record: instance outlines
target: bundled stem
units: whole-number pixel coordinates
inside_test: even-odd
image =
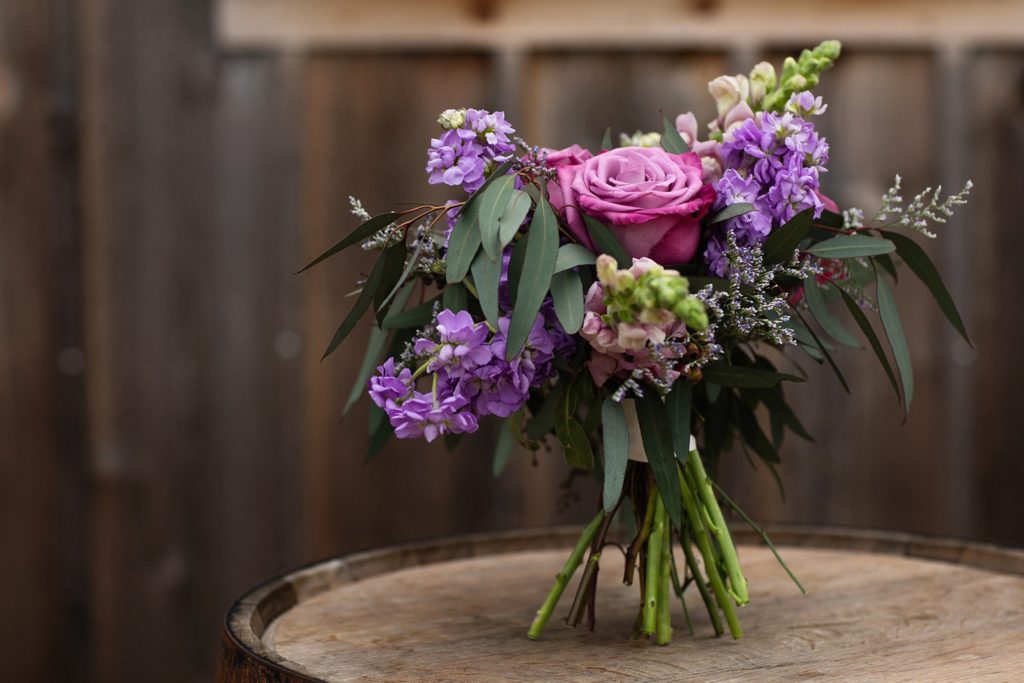
[[[667,535],[668,517],[662,500],[656,488],[652,488],[650,495],[655,498],[654,506],[653,521],[647,543],[645,590],[643,609],[643,633],[650,635],[655,633],[657,622],[657,611],[661,593],[660,586],[661,582],[663,554],[662,549]]]
[[[686,466],[690,471],[693,483],[706,512],[710,516],[712,524],[711,529],[716,538],[726,567],[733,596],[738,606],[749,602],[746,580],[742,573],[735,547],[717,500],[710,480],[705,471],[697,450],[690,450]]]
[[[678,468],[681,474],[680,489],[684,507],[693,531],[695,540],[704,560],[704,565],[715,599],[725,616],[731,634],[734,639],[742,639],[743,633],[736,614],[733,602],[719,571],[717,557],[714,552],[694,490],[694,486],[685,468]]]
[[[528,638],[535,640],[539,638],[545,627],[569,580],[581,563],[583,556],[598,530],[604,517],[603,511],[597,513],[590,523],[586,526],[564,566],[561,572],[556,575],[556,579],[546,599],[539,610],[527,633]]]

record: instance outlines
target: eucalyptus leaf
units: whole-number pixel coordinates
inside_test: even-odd
[[[606,130],[602,138],[600,150],[607,151],[613,148],[611,127],[609,125]]]
[[[335,350],[354,328],[359,320],[370,307],[375,293],[380,286],[386,258],[382,253],[376,261],[354,305],[335,333],[321,359],[325,358]]]
[[[596,258],[594,254],[581,245],[572,243],[568,243],[559,248],[555,266],[556,273],[575,267],[595,264]]]
[[[442,300],[442,294],[408,310],[397,312],[393,309],[382,323],[382,327],[387,330],[417,328],[424,326],[432,319],[434,304]]]
[[[481,245],[481,235],[479,227],[479,203],[473,202],[464,206],[450,234],[448,248],[445,259],[446,263],[446,279],[449,284],[460,282],[465,278]]]
[[[528,193],[520,190],[514,190],[512,198],[499,220],[499,229],[498,233],[501,247],[503,248],[510,243],[523,223],[532,206],[532,200]]]
[[[819,217],[813,222],[816,224],[838,229],[844,228],[844,220],[841,214],[825,209],[824,209]]]
[[[914,240],[895,232],[883,231],[884,236],[896,245],[897,253],[917,277],[926,285],[945,316],[967,343],[973,346],[959,312],[935,265],[924,251]]]
[[[581,214],[588,232],[595,246],[596,252],[599,255],[603,253],[613,257],[618,263],[620,267],[628,267],[632,264],[632,260],[609,228],[599,221],[585,214]]]
[[[892,291],[884,277],[877,277],[877,294],[880,317],[889,342],[896,365],[900,375],[903,392],[905,414],[909,412],[913,398],[914,382],[911,358]]]
[[[524,233],[515,243],[511,253],[508,271],[508,291],[511,303],[514,307],[525,261],[529,235]]]
[[[792,257],[794,252],[809,232],[813,216],[813,209],[809,208],[797,214],[789,221],[771,234],[765,242],[763,248],[764,263],[768,265],[788,262]]]
[[[674,452],[677,458],[685,465],[690,448],[692,395],[693,385],[682,376],[673,385],[665,400],[668,418],[671,426]]]
[[[551,292],[553,300],[555,313],[561,325],[568,334],[576,334],[581,328],[584,318],[584,293],[579,275],[574,270],[565,270],[554,274],[551,283]]]
[[[374,293],[374,301],[375,315],[379,326],[388,312],[388,305],[392,299],[392,295],[400,289],[402,282],[403,266],[406,260],[407,250],[404,242],[399,241],[386,248],[382,253],[383,262],[380,281]]]
[[[683,154],[689,151],[689,147],[676,128],[672,121],[663,116],[663,132],[661,138],[661,145],[664,150],[673,154]]]
[[[456,283],[445,287],[442,292],[441,299],[441,308],[456,312],[467,309],[469,301],[469,294],[464,284]]]
[[[664,403],[654,387],[648,386],[641,397],[635,399],[639,426],[645,451],[660,494],[672,522],[678,530],[682,528],[682,503],[680,491],[678,463],[674,454],[671,423]]]
[[[829,308],[822,291],[815,278],[811,276],[804,280],[804,295],[812,314],[827,334],[838,342],[852,348],[861,348],[857,339],[832,312]]]
[[[474,260],[471,269],[474,284],[477,290],[481,307],[487,320],[492,326],[497,327],[499,316],[499,284],[502,268],[502,259],[491,260],[483,250],[480,250]]]
[[[899,390],[895,375],[878,337],[867,318],[855,300],[840,287],[832,283],[839,292],[849,311],[861,330],[882,366],[899,400]]]
[[[590,440],[582,426],[576,419],[570,419],[567,425],[566,432],[559,435],[562,442],[564,455],[568,464],[572,467],[587,471],[593,471],[595,464],[595,460]]]
[[[804,382],[803,378],[794,375],[717,362],[704,367],[702,371],[705,380],[724,387],[753,388],[767,388],[774,387],[783,381]]]
[[[341,414],[346,415],[350,409],[366,392],[366,383],[377,366],[388,337],[388,330],[376,327],[371,329],[367,344],[367,348],[356,378]],[[401,289],[392,306],[392,311],[401,311],[417,285],[416,281],[408,283]]]
[[[532,328],[543,301],[549,290],[557,257],[559,237],[556,215],[547,201],[541,200],[531,221],[521,277],[518,284],[515,304],[509,326],[506,348],[506,358],[510,359],[517,355],[523,347]]]
[[[736,426],[740,435],[750,448],[765,462],[771,464],[777,464],[781,461],[779,455],[771,441],[764,433],[757,421],[756,417],[751,409],[741,401],[734,401],[733,406],[736,418]]]
[[[747,213],[757,210],[751,203],[740,203],[730,204],[711,216],[706,223],[710,224],[716,224]]]
[[[609,513],[615,508],[622,494],[629,450],[629,431],[624,410],[621,403],[608,396],[603,402],[601,408],[604,454],[603,505],[605,512]]]
[[[825,343],[804,320],[798,309],[793,309],[800,318],[803,325],[816,344],[841,384],[846,393],[851,393],[847,382],[839,367],[832,357],[829,349]]]
[[[488,258],[493,261],[499,259],[502,245],[499,231],[501,218],[509,206],[515,191],[515,175],[506,175],[495,179],[482,193],[476,203],[479,205],[478,212],[478,221],[482,247]]]
[[[500,476],[506,468],[511,455],[515,451],[516,441],[512,431],[513,420],[510,419],[503,422],[500,427],[493,457],[492,464],[492,473],[494,477]]]
[[[895,246],[890,240],[859,234],[839,235],[815,244],[806,251],[811,254],[820,258],[839,259],[845,259],[886,254],[895,251]]]
[[[400,213],[389,212],[374,217],[361,224],[345,237],[324,252],[304,267],[299,272],[303,272],[324,260],[355,244],[363,242],[384,228],[393,223],[400,217]]]

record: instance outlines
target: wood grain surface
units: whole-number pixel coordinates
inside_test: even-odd
[[[341,558],[308,568],[258,589],[249,610],[235,608],[230,621],[232,630],[251,626],[249,654],[280,669],[280,680],[371,681],[696,680],[788,680],[821,677],[897,680],[1014,680],[1024,676],[1024,552],[893,534],[792,530],[779,533],[785,558],[810,591],[802,597],[767,549],[742,532],[739,551],[750,583],[752,602],[740,612],[747,636],[740,642],[713,636],[696,593],[688,597],[696,635],[688,636],[678,603],[674,603],[675,640],[666,648],[627,639],[639,606],[637,589],[620,584],[621,559],[609,553],[602,567],[596,631],[570,630],[556,616],[568,608],[567,598],[539,642],[527,641],[524,632],[568,550],[572,531],[469,538]],[[224,661],[220,681],[239,681],[239,662]]]

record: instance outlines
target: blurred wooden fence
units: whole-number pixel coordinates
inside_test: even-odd
[[[129,1],[3,0],[0,7],[0,508],[4,661],[11,680],[209,680],[220,617],[232,597],[260,578],[315,557],[415,537],[570,521],[591,508],[591,489],[559,515],[560,484],[567,474],[557,452],[517,456],[504,479],[492,480],[486,432],[454,454],[418,443],[394,443],[370,466],[363,466],[365,406],[339,417],[362,352],[357,342],[321,364],[319,354],[347,305],[346,292],[369,261],[356,251],[300,278],[295,269],[353,225],[346,196],[357,195],[373,212],[397,202],[445,196],[425,183],[422,164],[437,112],[450,106],[504,107],[527,139],[541,145],[596,144],[608,124],[621,131],[658,127],[659,111],[712,115],[707,80],[832,36],[846,39],[846,54],[819,90],[832,106],[822,122],[833,148],[827,191],[842,203],[871,208],[899,171],[908,194],[927,185],[977,183],[969,210],[931,246],[968,321],[976,351],[953,338],[924,289],[908,277],[897,291],[917,369],[918,399],[905,427],[884,378],[867,353],[845,353],[840,361],[854,388],[847,398],[825,371],[792,392],[817,442],[788,442],[784,454],[785,502],[765,472],[752,472],[738,453],[724,475],[736,498],[761,519],[856,524],[1024,543],[1020,492],[1024,466],[1017,440],[1024,289],[1018,264],[1024,245],[1019,203],[1024,180],[1024,31],[1020,3],[790,3],[787,9],[753,2],[564,3],[464,1],[347,3],[318,0]]]

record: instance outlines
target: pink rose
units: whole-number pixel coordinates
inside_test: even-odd
[[[571,146],[562,150],[558,150],[547,148],[542,148],[541,152],[546,154],[546,163],[548,167],[555,168],[563,166],[580,164],[592,158],[593,154],[588,150],[575,143]]]
[[[700,237],[700,219],[707,213],[716,196],[712,186],[703,182],[702,163],[696,153],[671,154],[660,148],[625,147],[608,151],[575,164],[556,166],[557,182],[549,185],[550,200],[555,209],[561,212],[574,236],[587,247],[594,248],[580,213],[586,214],[608,225],[628,253],[635,258],[648,257],[662,264],[685,264],[694,258]]]

